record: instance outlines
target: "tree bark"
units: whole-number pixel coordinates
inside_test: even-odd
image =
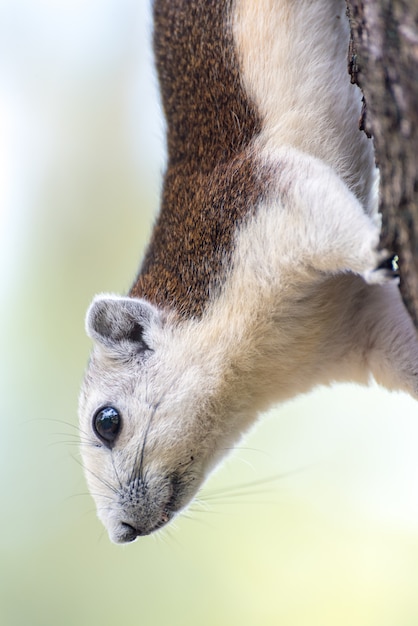
[[[346,0],[351,27],[351,39],[349,55],[349,69],[352,80],[362,89],[364,97],[363,113],[359,122],[361,128],[374,139],[376,159],[381,175],[380,206],[383,219],[382,246],[397,254],[400,260],[401,291],[405,303],[417,328],[418,326],[418,0]]]

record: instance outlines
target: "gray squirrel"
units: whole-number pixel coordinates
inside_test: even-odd
[[[83,438],[82,454],[86,477],[98,511],[112,541],[122,544],[160,529],[190,502],[212,469],[267,407],[336,380],[367,384],[371,377],[389,389],[403,389],[418,398],[418,345],[416,333],[400,297],[396,279],[387,264],[388,253],[379,250],[378,178],[372,143],[357,127],[361,112],[361,91],[351,83],[347,70],[349,27],[343,0],[154,0],[154,49],[167,130],[167,160],[160,211],[137,278],[127,297],[103,294],[95,297],[87,313],[86,329],[94,344],[80,395],[80,426]]]

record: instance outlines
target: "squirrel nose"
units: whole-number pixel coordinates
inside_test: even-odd
[[[130,524],[125,522],[121,522],[120,527],[121,525],[120,542],[124,543],[128,543],[133,541],[139,536],[145,535],[148,533],[140,531],[140,529],[136,528]]]

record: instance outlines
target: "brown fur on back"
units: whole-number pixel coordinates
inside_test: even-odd
[[[164,181],[160,213],[142,267],[129,296],[144,297],[157,305],[174,307],[179,314],[188,317],[201,315],[208,300],[211,289],[221,285],[232,249],[234,234],[238,225],[260,199],[261,187],[252,163],[250,143],[260,129],[261,123],[255,110],[242,88],[239,75],[239,65],[234,46],[230,16],[232,4],[229,0],[192,3],[187,0],[156,0],[154,4],[154,45],[163,106],[167,124],[168,163]]]

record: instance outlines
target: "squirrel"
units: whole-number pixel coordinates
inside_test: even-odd
[[[86,315],[86,330],[94,345],[81,390],[79,406],[83,461],[87,480],[101,519],[114,543],[125,543],[160,529],[189,504],[211,471],[264,411],[274,404],[336,381],[355,381],[366,386],[372,377],[386,388],[404,390],[418,399],[418,343],[415,329],[399,295],[398,282],[387,252],[379,250],[381,220],[378,210],[378,178],[372,141],[359,128],[362,105],[362,91],[350,82],[347,66],[349,25],[343,0],[153,0],[154,50],[167,132],[167,160],[159,213],[139,271],[128,296],[96,295]]]

